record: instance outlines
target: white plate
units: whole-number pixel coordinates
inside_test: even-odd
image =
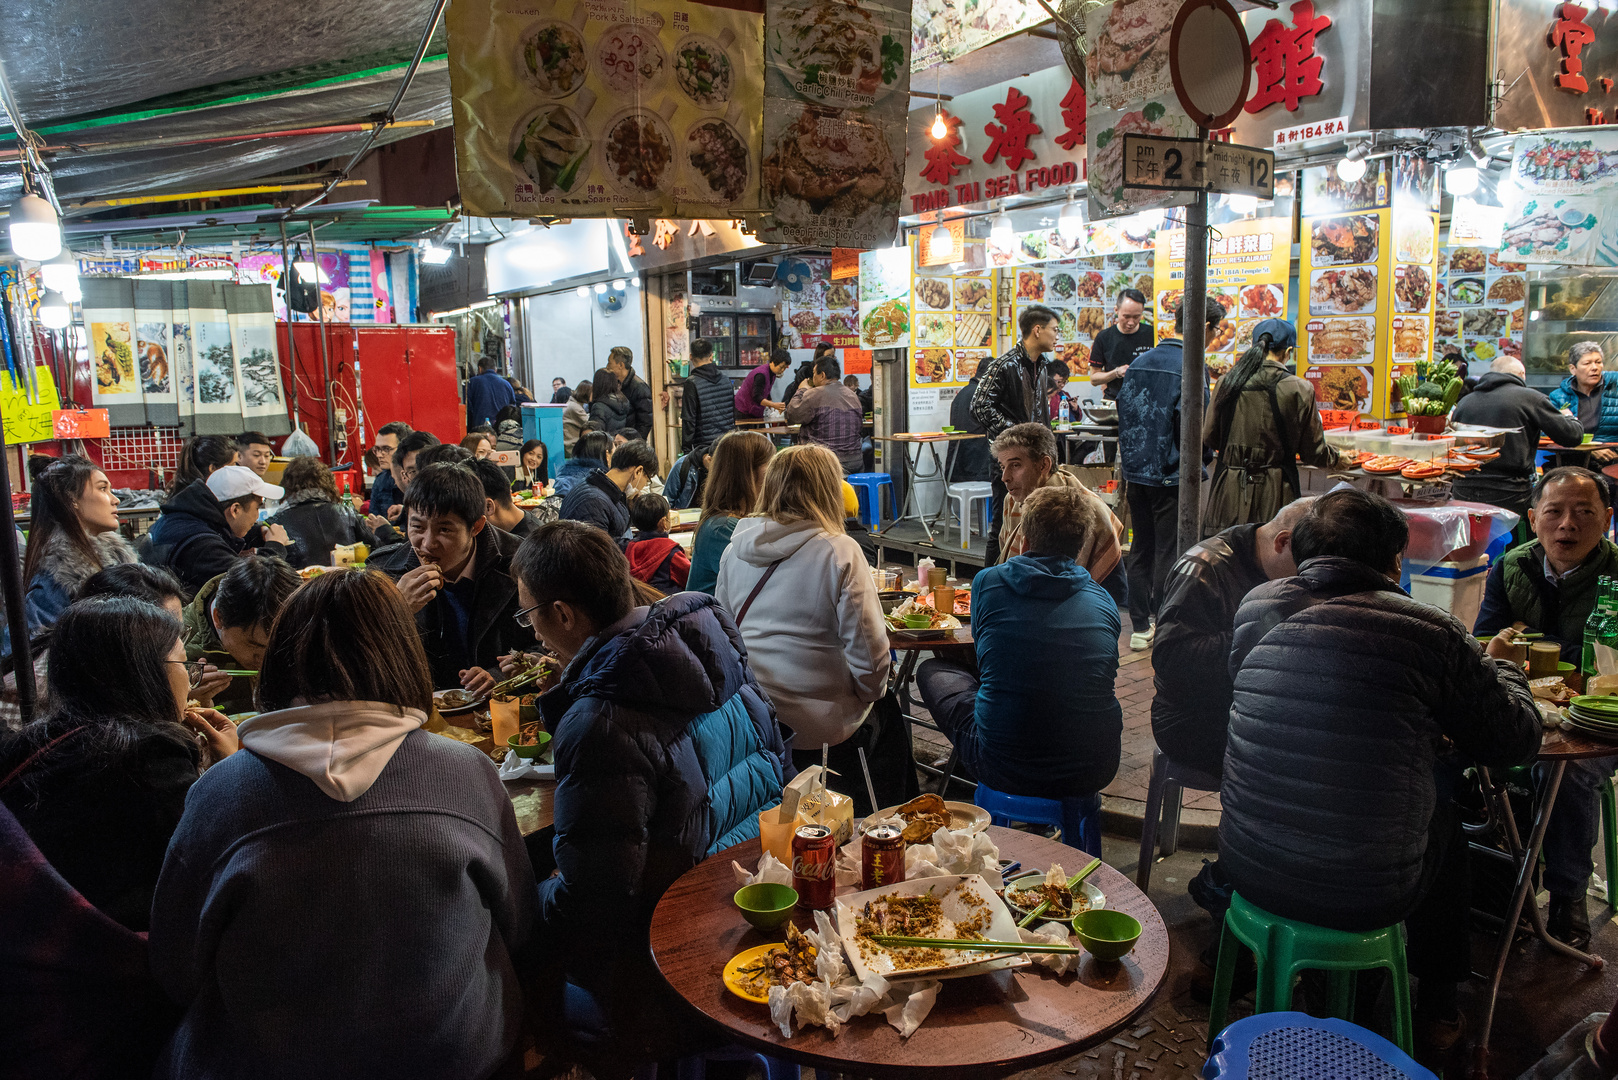
[[[998,969],[1025,966],[1031,962],[1026,954],[1014,954],[1010,957],[980,954],[964,950],[946,952],[946,962],[930,967],[893,970],[891,957],[877,949],[868,964],[855,940],[857,914],[866,902],[887,895],[913,896],[932,892],[940,897],[946,925],[942,936],[954,937],[953,921],[970,919],[977,907],[962,903],[962,891],[987,905],[991,918],[985,937],[999,941],[1020,941],[1015,921],[1010,910],[981,875],[941,876],[907,881],[838,898],[835,907],[839,935],[856,977],[863,981],[873,972],[892,982],[920,978],[954,978]]]
[[[952,831],[966,830],[975,835],[990,826],[991,819],[988,811],[973,804],[956,801],[946,801],[945,805],[950,814],[949,827]],[[899,804],[876,811],[865,821],[875,822],[899,816]]]
[[[1106,907],[1106,895],[1088,880],[1080,883],[1080,889],[1087,901],[1089,910],[1098,910]],[[1019,872],[1017,876],[1006,881],[1006,890],[1010,891],[1021,883],[1023,889],[1044,881],[1044,871],[1031,872]],[[1053,916],[1048,918],[1041,916],[1035,923],[1042,923],[1046,921],[1059,922],[1071,922],[1071,916],[1066,919]],[[1022,911],[1008,903],[1008,907],[1019,921],[1026,915],[1026,911]]]

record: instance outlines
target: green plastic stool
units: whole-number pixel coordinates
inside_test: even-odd
[[[1611,781],[1601,783],[1601,819],[1606,871],[1606,901],[1609,911],[1618,913],[1618,883],[1614,876],[1618,861],[1618,801]]]
[[[1208,1026],[1210,1042],[1225,1026],[1239,943],[1254,952],[1258,970],[1255,1014],[1290,1010],[1294,981],[1302,969],[1327,971],[1331,996],[1330,1015],[1352,1022],[1355,972],[1386,967],[1393,977],[1395,1042],[1405,1053],[1413,1053],[1412,1007],[1402,928],[1397,925],[1361,933],[1334,930],[1286,919],[1258,908],[1234,893],[1223,926]]]

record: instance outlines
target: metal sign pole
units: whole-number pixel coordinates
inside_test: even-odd
[[[1185,270],[1182,312],[1184,342],[1182,366],[1179,499],[1178,510],[1178,553],[1182,554],[1201,540],[1202,429],[1204,409],[1208,227],[1208,194],[1199,190],[1186,214]]]

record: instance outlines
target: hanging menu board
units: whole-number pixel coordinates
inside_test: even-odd
[[[913,280],[912,298],[913,324],[909,385],[913,388],[965,385],[994,354],[995,280],[989,269],[952,274],[947,267],[919,268]]]
[[[859,280],[857,276],[831,281],[833,259],[822,257],[804,259],[811,276],[797,293],[782,289],[784,330],[787,348],[812,348],[821,344],[829,344],[837,348],[859,347],[858,314]]]
[[[1285,318],[1288,309],[1286,292],[1290,269],[1290,218],[1269,218],[1235,221],[1218,227],[1208,253],[1207,296],[1224,307],[1227,317],[1207,346],[1206,363],[1213,376],[1222,375],[1251,343],[1253,328],[1264,319]],[[1182,301],[1185,270],[1185,229],[1159,231],[1155,256],[1157,331],[1158,339],[1175,336],[1174,317]]]
[[[1468,363],[1471,376],[1482,375],[1494,360],[1504,355],[1521,359],[1525,324],[1526,264],[1507,262],[1498,251],[1462,241],[1457,243],[1452,236],[1451,244],[1441,249],[1439,262],[1433,355],[1458,357]]]
[[[507,0],[457,0],[446,13],[457,163],[462,198],[469,213],[526,218],[541,215],[620,217],[627,211],[671,218],[725,217],[758,207],[763,66],[761,0],[559,0],[539,6]]]
[[[1439,192],[1437,167],[1416,155],[1400,153],[1394,159],[1391,221],[1392,233],[1392,258],[1389,329],[1386,349],[1389,355],[1385,407],[1390,414],[1401,410],[1394,383],[1403,375],[1413,373],[1415,363],[1430,356],[1433,350],[1435,285],[1438,263]],[[1379,408],[1385,396],[1379,395]]]

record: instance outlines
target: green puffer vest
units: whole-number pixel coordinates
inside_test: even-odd
[[[1602,575],[1618,577],[1618,546],[1604,536],[1594,555],[1552,589],[1544,576],[1544,549],[1538,539],[1509,551],[1503,557],[1502,578],[1513,613],[1518,619],[1562,643],[1582,640],[1584,626],[1595,606],[1598,580]]]

